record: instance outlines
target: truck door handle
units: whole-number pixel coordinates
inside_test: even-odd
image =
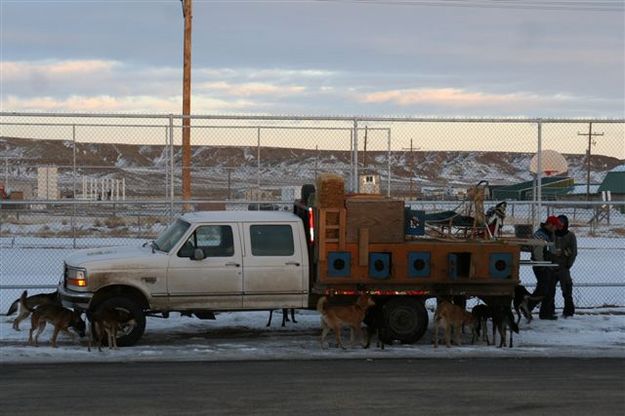
[[[230,267],[240,267],[240,264],[235,262],[229,262],[225,264],[225,266]]]
[[[300,265],[300,263],[298,262],[286,262],[285,265],[293,265],[297,267],[301,266]]]

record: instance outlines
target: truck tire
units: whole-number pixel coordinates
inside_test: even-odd
[[[145,331],[146,319],[145,315],[142,309],[135,301],[130,298],[121,296],[116,296],[105,300],[98,304],[96,308],[119,309],[128,312],[134,319],[136,321],[136,325],[127,333],[120,335],[118,333],[117,342],[117,346],[122,347],[131,346],[137,343]]]
[[[428,325],[428,315],[425,307],[423,301],[411,298],[397,297],[389,301],[384,305],[386,325],[386,332],[385,341],[390,343],[394,340],[398,340],[403,343],[409,344],[418,341],[426,332]]]

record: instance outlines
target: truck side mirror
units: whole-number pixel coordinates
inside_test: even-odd
[[[192,257],[191,255],[191,260],[201,260],[205,258],[204,251],[200,248],[196,248],[194,251]]]

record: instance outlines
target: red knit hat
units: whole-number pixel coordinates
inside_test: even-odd
[[[558,229],[562,227],[563,224],[562,223],[557,216],[549,216],[546,221],[546,224],[550,224],[554,225]]]

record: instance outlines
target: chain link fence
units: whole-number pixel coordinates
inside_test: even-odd
[[[581,306],[625,305],[625,282],[621,275],[625,265],[625,211],[622,172],[625,155],[625,120],[499,119],[449,119],[330,117],[211,116],[191,118],[192,163],[191,168],[193,206],[200,209],[288,209],[302,184],[313,183],[320,172],[332,172],[342,175],[350,192],[376,192],[405,200],[407,204],[430,212],[461,208],[468,187],[486,180],[489,192],[486,209],[503,199],[508,201],[505,233],[514,234],[514,225],[533,224],[551,214],[567,214],[580,241],[580,256],[573,270],[576,299]],[[0,285],[2,297],[13,298],[18,288],[52,287],[58,279],[63,257],[76,248],[136,244],[153,238],[187,205],[182,203],[182,116],[144,115],[29,114],[0,113],[0,181],[3,201],[0,207]],[[522,279],[529,287],[535,282],[530,269],[523,269]],[[561,173],[560,160],[551,158],[547,150],[557,150],[567,165]],[[536,157],[534,173],[530,169],[531,161],[540,149],[540,158]],[[612,189],[600,192],[605,181]]]

